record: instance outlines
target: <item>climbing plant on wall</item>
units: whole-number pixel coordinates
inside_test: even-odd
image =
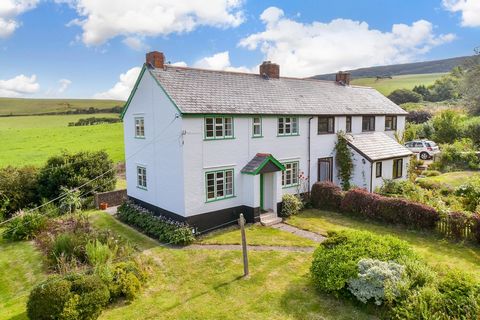
[[[347,138],[344,132],[340,131],[337,135],[337,141],[335,147],[336,157],[336,162],[338,170],[338,176],[341,182],[341,187],[342,185],[343,190],[348,190],[351,186],[350,181],[352,176],[353,170],[353,166],[352,153],[349,148],[347,142]]]

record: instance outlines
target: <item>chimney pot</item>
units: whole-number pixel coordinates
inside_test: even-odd
[[[154,51],[146,54],[146,64],[152,66],[150,67],[159,68],[164,68],[165,61],[165,57],[163,53],[164,52]]]
[[[273,79],[278,79],[280,75],[280,68],[279,64],[271,63],[271,61],[265,61],[260,65],[259,70],[260,76],[266,76]]]
[[[351,76],[352,75],[348,72],[339,71],[336,75],[336,82],[343,85],[350,85]]]

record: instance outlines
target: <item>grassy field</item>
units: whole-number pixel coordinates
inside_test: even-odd
[[[393,91],[396,89],[412,89],[416,85],[420,85],[422,84],[426,86],[431,85],[439,78],[446,73],[433,73],[431,74],[417,74],[409,75],[393,76],[393,79],[384,79],[378,80],[375,78],[364,78],[356,79],[352,80],[352,84],[372,87],[376,89],[385,95],[389,95]]]
[[[2,141],[2,151],[0,159],[0,167],[11,165],[41,165],[51,156],[59,153],[63,150],[73,152],[91,150],[91,151],[105,149],[115,162],[124,161],[123,132],[122,123],[77,127],[68,127],[68,122],[74,122],[81,118],[85,118],[93,115],[62,115],[60,116],[32,116],[10,117],[0,117],[0,141]],[[96,114],[95,117],[119,117],[115,114]]]
[[[99,109],[111,108],[117,106],[123,106],[125,102],[124,101],[110,100],[77,99],[32,99],[10,98],[0,98],[0,115],[27,115],[48,113],[55,112],[64,112],[82,109],[88,109],[92,107]]]
[[[452,172],[446,173],[436,176],[422,178],[418,179],[436,183],[448,185],[455,188],[465,183],[474,178],[480,178],[480,172],[466,171],[461,171],[457,172]]]
[[[315,210],[307,210],[296,216],[293,216],[288,219],[288,223],[303,229],[326,235],[327,231],[352,230],[364,230],[383,235],[392,235],[408,242],[418,254],[422,257],[432,266],[437,268],[441,271],[453,268],[458,268],[472,273],[480,279],[480,247],[476,246],[453,242],[439,238],[431,234],[408,230],[402,227],[388,226],[370,221],[365,221],[354,219],[344,215],[337,213]]]

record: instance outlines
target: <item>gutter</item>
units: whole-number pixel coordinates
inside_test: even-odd
[[[373,182],[373,162],[370,162],[370,170],[371,168],[370,173],[370,192],[372,192]]]
[[[315,117],[311,116],[308,121],[308,193],[310,193],[311,185],[311,120]]]

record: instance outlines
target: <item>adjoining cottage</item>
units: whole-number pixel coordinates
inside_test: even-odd
[[[383,183],[383,179],[405,179],[411,152],[394,140],[394,135],[404,132],[406,112],[374,89],[350,85],[350,74],[338,72],[336,81],[326,81],[281,77],[279,65],[266,61],[261,65],[259,74],[206,70],[167,65],[162,52],[152,52],[147,54],[145,63],[123,113],[126,163],[127,191],[129,198],[159,214],[187,222],[201,231],[230,223],[242,212],[249,222],[258,222],[266,212],[270,218],[279,212],[283,193],[307,192],[316,181],[331,181],[338,184],[334,147],[337,140],[337,132],[343,131],[347,133],[355,164],[352,184],[372,191]]]

